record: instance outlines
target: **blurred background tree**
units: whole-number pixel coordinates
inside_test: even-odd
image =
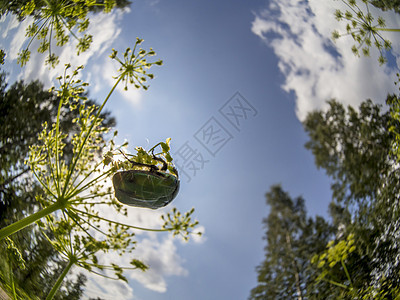
[[[267,218],[262,221],[267,231],[264,238],[267,242],[265,258],[264,262],[257,267],[258,279],[258,286],[251,291],[250,299],[306,299],[307,294],[312,294],[320,290],[313,290],[309,287],[315,280],[318,275],[315,268],[311,265],[310,258],[314,253],[322,251],[333,233],[333,229],[323,218],[319,217],[313,218],[307,217],[304,200],[300,197],[293,200],[279,185],[272,186],[266,196],[269,209],[269,214]]]
[[[393,10],[397,13],[400,13],[400,0],[373,0],[369,2],[376,7],[377,7],[384,11]]]
[[[258,278],[258,286],[251,291],[250,299],[356,299],[398,299],[400,282],[400,192],[400,171],[398,163],[398,144],[397,137],[400,130],[399,113],[400,102],[396,95],[388,95],[387,100],[389,111],[383,111],[380,105],[374,104],[369,100],[363,102],[357,110],[350,106],[346,108],[335,100],[328,101],[328,110],[311,112],[303,123],[310,140],[304,145],[314,154],[316,167],[324,169],[331,179],[332,201],[329,208],[331,220],[306,218],[304,200],[298,198],[294,200],[278,186],[272,186],[267,196],[267,203],[270,209],[268,217],[263,222],[267,229],[265,237],[267,241],[265,261],[257,268]]]
[[[25,18],[22,12],[22,8],[28,4],[32,0],[14,0],[8,1],[4,0],[0,0],[0,15],[8,14],[12,14],[16,16],[20,21]],[[107,1],[101,0],[96,0],[96,5],[89,7],[89,11],[96,13],[101,12],[103,9],[102,5]],[[132,2],[128,0],[115,0],[115,7],[119,9],[125,9],[130,6]],[[36,7],[32,14],[33,15],[37,14],[38,10],[46,5],[46,1],[40,0],[36,0],[35,3]],[[74,1],[64,1],[66,6]]]

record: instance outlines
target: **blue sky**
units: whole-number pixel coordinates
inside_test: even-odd
[[[308,0],[230,1],[137,0],[128,11],[94,16],[90,30],[94,37],[94,43],[89,53],[76,57],[71,49],[60,50],[61,58],[76,65],[85,64],[84,79],[90,82],[90,96],[101,101],[112,85],[115,69],[108,57],[112,48],[122,51],[134,44],[136,37],[144,38],[143,48],[153,47],[164,65],[153,69],[155,76],[148,91],[117,91],[106,105],[117,119],[118,142],[129,141],[130,152],[138,145],[147,148],[171,136],[176,162],[183,161],[182,151],[189,145],[195,156],[205,163],[194,173],[188,160],[186,170],[190,178],[181,172],[181,190],[174,202],[162,210],[167,213],[173,205],[183,211],[196,207],[195,217],[200,221],[204,235],[202,239],[183,243],[167,234],[138,233],[139,245],[133,254],[150,264],[150,271],[143,274],[135,272],[127,273],[130,284],[106,281],[100,277],[90,276],[86,296],[100,296],[105,299],[246,299],[256,283],[255,267],[262,261],[264,248],[262,220],[268,213],[264,195],[272,184],[280,183],[293,197],[304,196],[309,214],[326,215],[331,196],[329,179],[314,166],[313,157],[303,146],[307,139],[300,122],[312,109],[324,109],[326,100],[334,97],[345,104],[357,105],[368,98],[382,104],[387,93],[394,90],[395,68],[379,67],[374,52],[371,58],[355,58],[350,50],[353,41],[344,38],[333,44],[330,39],[331,30],[342,26],[334,20],[333,11],[341,5],[339,1]],[[15,51],[21,43],[24,25],[7,18],[0,23],[2,34],[1,46],[8,50],[9,58],[5,67],[12,79],[41,79],[48,87],[63,67],[51,71],[41,66],[41,58],[37,55],[23,70],[16,66]],[[158,226],[160,212],[131,208],[129,223],[150,226]],[[221,132],[219,144],[213,146],[200,139],[204,129],[210,128],[210,121]],[[235,127],[220,113],[220,109],[233,108],[240,103],[249,110],[235,110],[242,115]],[[399,20],[392,14],[378,13],[388,19],[388,26],[399,27]],[[399,56],[399,40],[395,35],[392,39],[395,58]],[[114,255],[103,259],[120,259]]]

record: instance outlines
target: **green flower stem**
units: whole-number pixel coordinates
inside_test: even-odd
[[[16,290],[15,287],[15,283],[13,273],[13,271],[10,267],[9,270],[9,276],[11,288],[13,296],[13,299],[18,299],[17,296]],[[11,264],[11,261],[10,262]]]
[[[120,280],[119,278],[115,277],[108,276],[99,272],[97,272],[93,270],[90,271],[90,272],[97,275],[107,279],[116,280]]]
[[[342,258],[341,260],[341,263],[343,267],[346,274],[346,276],[350,283],[351,288],[352,286],[352,281],[350,275],[344,262]]]
[[[146,231],[157,232],[163,232],[170,231],[173,229],[154,229],[146,228],[130,225],[125,224],[107,219],[101,217],[84,211],[79,210],[75,208],[71,208],[77,213],[78,213],[89,216],[90,217],[96,218],[100,220],[122,226],[124,226],[128,228]]]
[[[75,263],[75,259],[70,259],[70,260],[67,265],[63,272],[59,277],[46,298],[46,300],[50,300],[53,299],[53,298],[60,287],[62,282],[67,274],[71,268]]]
[[[55,157],[56,173],[56,178],[55,182],[57,190],[57,193],[59,196],[60,192],[60,185],[59,187],[60,179],[60,171],[59,160],[58,145],[59,127],[60,119],[60,115],[64,97],[61,97],[59,104],[57,113],[56,130],[55,149],[56,153]],[[65,74],[64,72],[64,76],[65,78]]]
[[[29,216],[1,229],[0,230],[0,240],[24,228],[33,223],[50,214],[59,209],[61,209],[65,207],[65,203],[62,202],[62,201],[58,201],[53,204]]]
[[[58,200],[58,201],[51,205],[35,213],[4,228],[0,229],[0,240],[22,229],[44,217],[50,214],[59,209],[65,208],[67,202]],[[119,83],[122,79],[126,73],[123,73],[118,79],[104,101],[96,115],[95,119],[82,145],[77,157],[71,165],[70,171],[64,186],[63,193],[63,198],[67,189],[68,183],[71,178],[72,172],[79,158],[82,151],[83,151],[83,147],[87,140],[104,106]],[[166,231],[164,230],[149,230],[152,231]],[[140,227],[136,229],[141,229]]]
[[[325,279],[322,279],[322,280],[327,282],[331,284],[345,289],[349,289],[349,287],[343,284],[327,279],[323,278]]]
[[[116,82],[110,91],[100,107],[84,140],[75,159],[71,165],[66,179],[62,196],[66,196],[65,195],[66,190],[72,175],[72,173],[76,165],[78,160],[80,157],[84,147],[95,125],[97,120],[99,117],[102,110],[106,103],[109,99],[121,80],[124,78],[125,74],[124,72],[123,74],[121,74]]]
[[[79,186],[92,174],[97,171],[96,169],[101,162],[95,166],[93,170],[75,186],[73,190],[67,195],[67,198],[70,199],[77,195],[83,191],[88,189],[89,188],[93,185],[97,183],[102,177],[107,177],[112,171],[111,169],[106,172],[101,174],[85,184],[84,186],[80,187]]]
[[[372,30],[377,31],[383,31],[396,32],[400,32],[400,29],[386,28],[372,28]]]

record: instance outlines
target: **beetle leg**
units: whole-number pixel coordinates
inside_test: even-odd
[[[158,157],[155,156],[153,152],[154,152],[154,148],[152,151],[152,153],[153,159],[158,161],[162,163],[163,165],[160,170],[162,171],[166,171],[167,169],[167,164],[162,158]]]
[[[163,165],[161,169],[159,170],[163,171],[166,171],[167,169],[167,164],[162,158],[158,157],[157,158],[154,154],[154,148],[152,151],[153,159],[159,161],[163,163]],[[174,172],[177,176],[179,179],[178,171],[173,165],[172,167]]]
[[[172,165],[173,170],[175,173],[177,177],[178,179],[179,177],[178,170],[173,166]]]
[[[141,166],[150,168],[151,171],[156,171],[154,172],[158,171],[158,168],[156,166],[148,164],[141,163],[130,160],[120,149],[121,154],[131,163],[134,165],[139,166]]]

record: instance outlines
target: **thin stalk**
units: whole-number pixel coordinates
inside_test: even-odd
[[[80,185],[92,174],[98,170],[94,169],[81,180],[73,189],[73,190],[68,193],[67,198],[70,199],[91,187],[92,185],[96,183],[103,177],[107,177],[112,171],[111,169],[106,172],[101,174],[85,184],[85,185],[79,188]]]
[[[376,31],[385,31],[396,32],[400,32],[400,29],[386,28],[377,28],[373,27],[372,29]]]
[[[93,271],[95,270],[90,270],[91,273],[95,274],[107,279],[115,280],[119,280],[121,279],[117,277],[113,277],[105,275],[99,272]]]
[[[45,25],[47,22],[47,20],[46,20],[35,33],[31,39],[30,40],[26,48],[24,49],[28,50],[31,44],[36,37]],[[39,24],[42,19],[40,20],[35,24]]]
[[[82,226],[71,214],[72,213],[67,211],[66,213],[88,236],[94,240],[96,239],[84,228]],[[82,218],[81,219],[78,215],[77,217],[81,220],[82,220],[92,227],[97,230],[102,234],[103,234],[108,237],[108,235],[99,229],[92,225],[87,221]],[[72,240],[71,237],[70,240]],[[72,252],[72,249],[71,250]]]
[[[60,287],[65,277],[73,265],[74,265],[75,261],[74,259],[70,259],[67,266],[66,267],[63,272],[59,277],[46,298],[46,300],[50,300],[53,299],[53,298]]]
[[[63,208],[66,204],[62,201],[58,201],[53,204],[29,216],[1,229],[0,230],[0,240],[26,227],[44,217],[50,214],[59,209]]]
[[[152,229],[146,228],[130,225],[125,224],[107,219],[101,217],[84,211],[79,210],[74,207],[75,208],[71,208],[77,213],[78,213],[89,216],[90,217],[96,218],[103,221],[126,227],[131,229],[135,229],[139,230],[155,232],[164,232],[173,230],[171,229]]]
[[[11,288],[13,295],[13,299],[15,300],[19,299],[17,297],[17,295],[15,287],[15,283],[13,274],[13,270],[11,269],[9,270],[10,280]],[[11,262],[10,263],[11,265]]]
[[[39,176],[35,171],[34,167],[32,167],[32,171],[35,177],[42,186],[42,187],[46,189],[46,190],[52,197],[57,198],[57,197],[50,189],[45,183],[46,182],[43,182]]]
[[[60,100],[57,113],[56,130],[55,149],[56,153],[55,154],[56,176],[56,180],[55,180],[58,196],[60,193],[60,189],[59,185],[60,181],[60,170],[59,161],[58,142],[59,133],[60,119],[60,115],[62,106],[64,101],[63,100],[64,97],[61,97]],[[64,78],[65,76],[65,70],[64,72]]]
[[[102,160],[100,160],[93,166],[91,171],[85,175],[82,175],[83,172],[78,173],[74,179],[73,178],[71,186],[74,186],[74,190],[75,190],[89,177],[95,172],[99,170],[96,169],[102,164]],[[79,182],[75,187],[74,185],[77,179],[82,176],[84,177],[83,179],[79,181]]]
[[[54,19],[50,21],[50,26],[49,41],[49,58],[51,55],[51,42],[53,29]]]
[[[323,278],[325,279],[322,279],[322,280],[334,285],[345,289],[349,289],[349,287],[343,284],[327,279]]]
[[[97,120],[99,117],[102,110],[106,103],[109,99],[121,80],[124,78],[125,74],[124,72],[123,74],[121,74],[117,81],[112,88],[103,102],[99,109],[85,138],[80,147],[79,151],[68,172],[64,187],[63,194],[62,196],[65,196],[65,193],[70,180],[72,175],[72,173],[76,165],[78,160],[80,157],[84,147],[93,129],[96,124]]]
[[[350,275],[346,266],[343,260],[344,259],[341,259],[341,263],[343,267],[346,274],[346,276],[350,283],[350,286],[353,287],[352,281]]]

